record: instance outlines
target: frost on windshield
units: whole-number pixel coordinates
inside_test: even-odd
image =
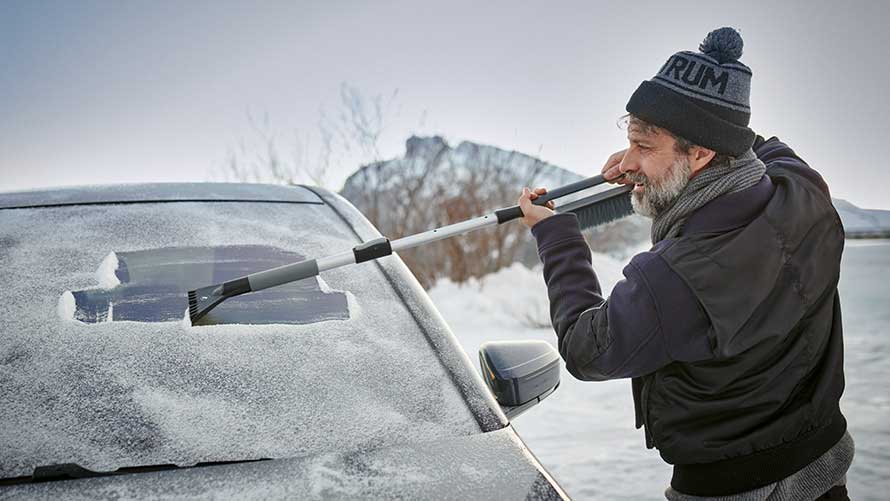
[[[120,321],[124,305],[110,302],[112,322],[77,322],[77,291],[112,291],[163,276],[174,277],[182,273],[183,248],[199,253],[209,249],[265,249],[245,261],[258,268],[303,257],[316,258],[350,250],[359,240],[324,204],[184,202],[102,205],[0,210],[0,368],[0,477],[30,475],[36,466],[70,462],[98,471],[130,466],[289,457],[338,450],[365,450],[399,443],[479,433],[479,424],[413,316],[373,261],[321,272],[319,283],[307,280],[296,293],[344,298],[347,305],[328,310],[340,315],[306,323],[230,324],[191,326],[186,321]],[[203,263],[227,261],[216,256],[197,259]],[[176,318],[183,320],[186,308],[181,306]],[[207,275],[197,287],[218,277]],[[165,252],[181,256],[168,261]]]
[[[63,293],[59,310],[65,317],[87,323],[118,321],[161,322],[182,320],[187,307],[187,292],[200,287],[224,282],[267,269],[304,260],[305,256],[295,252],[258,245],[230,245],[215,247],[172,247],[124,252],[111,252],[103,260],[95,273],[99,287]],[[201,320],[200,325],[241,323],[246,324],[301,324],[349,318],[347,296],[341,291],[325,291],[318,276],[288,284],[228,299]]]

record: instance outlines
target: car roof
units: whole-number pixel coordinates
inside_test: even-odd
[[[0,193],[0,209],[6,209],[120,203],[142,203],[196,201],[217,201],[300,203],[324,204],[323,200],[311,190],[303,186],[241,183],[202,183],[153,183],[81,186]]]

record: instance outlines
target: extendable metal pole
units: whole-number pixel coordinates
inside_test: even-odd
[[[372,240],[355,246],[352,250],[321,258],[302,261],[255,273],[223,283],[189,291],[189,314],[193,323],[205,315],[214,307],[227,298],[250,292],[258,291],[286,283],[315,276],[324,271],[346,265],[359,263],[386,256],[392,253],[479,229],[500,224],[523,217],[520,207],[516,205],[511,207],[500,209],[486,215],[397,239],[391,242],[385,237]],[[536,205],[544,205],[551,200],[601,184],[605,181],[602,174],[557,188],[535,199],[532,203]]]

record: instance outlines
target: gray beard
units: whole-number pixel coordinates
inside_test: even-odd
[[[766,168],[762,161],[757,158],[753,151],[749,150],[733,159],[727,164],[708,166],[688,181],[679,196],[664,210],[654,217],[650,235],[653,244],[680,235],[686,221],[691,214],[711,201],[725,194],[736,193],[756,185],[764,176]]]
[[[645,181],[642,193],[632,192],[631,202],[635,212],[645,217],[654,218],[659,214],[668,209],[676,200],[689,182],[692,172],[688,160],[685,156],[678,156],[662,179],[655,180],[641,175],[631,177],[632,181]]]

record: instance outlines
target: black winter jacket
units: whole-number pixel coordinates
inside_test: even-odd
[[[733,494],[775,482],[803,468],[840,440],[847,427],[838,405],[844,387],[841,315],[837,286],[845,234],[822,177],[775,137],[767,141],[758,136],[753,149],[767,167],[767,175],[754,187],[713,200],[691,215],[678,238],[668,239],[633,257],[608,299],[604,299],[574,214],[558,214],[532,226],[547,283],[552,321],[567,369],[582,381],[631,377],[638,427],[645,426],[647,447],[656,447],[665,461],[675,466],[671,486],[686,494],[709,496]]]

